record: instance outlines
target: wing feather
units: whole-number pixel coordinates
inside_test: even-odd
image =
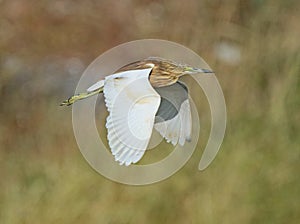
[[[138,162],[142,157],[148,145],[152,132],[155,116],[156,113],[160,104],[160,96],[153,88],[150,83],[148,78],[152,68],[135,70],[122,72],[106,77],[103,92],[104,92],[105,102],[110,115],[107,118],[106,127],[108,131],[108,140],[112,153],[117,161],[121,164],[129,165]]]
[[[190,107],[188,99],[184,101],[180,108],[179,113],[173,118],[169,120],[157,123],[155,123],[154,128],[165,138],[167,142],[171,142],[174,146],[178,143],[183,146],[185,142],[186,141],[190,141],[191,137],[192,120],[191,117]]]

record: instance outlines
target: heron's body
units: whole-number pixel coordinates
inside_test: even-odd
[[[129,165],[138,162],[142,157],[148,145],[151,135],[153,127],[169,142],[175,145],[178,143],[183,146],[191,137],[191,129],[192,125],[190,108],[187,87],[182,83],[178,81],[180,77],[186,74],[205,73],[211,73],[211,70],[191,68],[190,66],[177,64],[171,61],[159,58],[149,58],[144,60],[138,61],[124,66],[117,70],[114,74],[107,76],[87,89],[88,92],[74,95],[60,105],[71,105],[76,101],[103,92],[106,105],[110,115],[107,118],[106,127],[108,131],[108,140],[112,153],[117,161],[121,164]]]

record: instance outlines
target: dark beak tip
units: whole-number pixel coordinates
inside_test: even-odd
[[[209,69],[202,69],[204,73],[213,73],[215,72]]]

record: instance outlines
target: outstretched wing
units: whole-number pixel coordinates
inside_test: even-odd
[[[106,127],[108,131],[108,142],[116,161],[117,161],[121,164],[129,165],[138,162],[142,157],[148,145],[152,132],[155,116],[156,113],[160,104],[160,96],[153,88],[149,82],[149,75],[152,69],[151,67],[147,69],[141,69],[122,72],[106,77],[103,92],[104,92],[105,102],[110,115],[107,118]]]
[[[182,82],[178,82],[170,86],[155,89],[160,94],[162,98],[160,106],[157,113],[154,127],[167,141],[175,145],[179,142],[180,145],[184,145],[185,141],[190,141],[191,137],[192,122],[191,113],[188,95],[188,89]]]

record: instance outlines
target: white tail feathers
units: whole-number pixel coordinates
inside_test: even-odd
[[[100,88],[103,88],[104,84],[104,80],[101,80],[97,82],[91,86],[87,89],[87,92],[92,92]]]

